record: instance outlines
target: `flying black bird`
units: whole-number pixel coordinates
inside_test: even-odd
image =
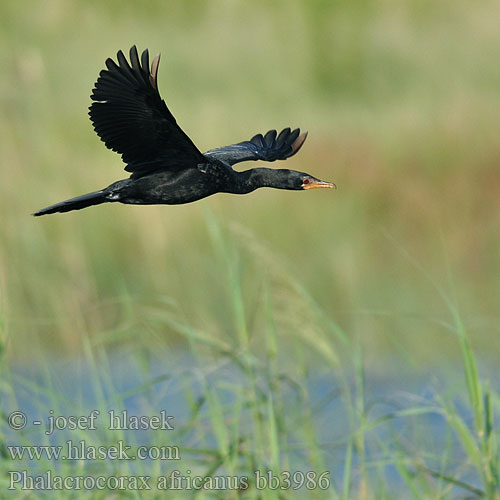
[[[157,80],[160,54],[153,59],[150,72],[148,49],[143,52],[140,61],[135,45],[130,50],[130,65],[122,51],[117,52],[118,64],[109,57],[105,62],[107,69],[101,71],[92,94],[89,115],[96,132],[108,148],[121,154],[126,165],[125,170],[132,173],[129,178],[115,182],[106,188],[61,202],[40,210],[33,214],[37,216],[59,212],[66,212],[108,202],[119,202],[129,204],[181,204],[195,201],[218,192],[241,194],[249,193],[261,187],[297,190],[316,188],[335,188],[334,184],[322,181],[306,173],[285,169],[256,168],[240,172],[233,170],[232,165],[249,160],[273,161],[286,159],[296,154],[305,141],[307,133],[300,134],[300,129],[285,128],[278,136],[276,130],[270,130],[264,135],[258,134],[248,141],[214,149],[202,154],[187,135],[181,129],[159,94]]]

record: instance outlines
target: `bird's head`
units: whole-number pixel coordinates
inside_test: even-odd
[[[333,183],[320,180],[309,174],[292,170],[283,170],[282,181],[283,179],[283,188],[287,189],[298,190],[304,190],[318,188],[327,188],[336,189],[336,185]]]
[[[320,180],[309,174],[293,170],[283,169],[259,168],[259,167],[235,174],[240,182],[236,183],[238,190],[228,190],[228,192],[248,193],[258,188],[267,187],[290,190],[302,190],[318,188],[330,188],[335,189],[336,185],[332,183]]]

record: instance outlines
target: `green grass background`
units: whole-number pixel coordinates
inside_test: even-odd
[[[145,354],[189,345],[274,358],[276,370],[294,373],[298,366],[345,371],[362,364],[367,373],[387,377],[428,374],[430,370],[464,366],[473,386],[479,380],[471,365],[471,345],[480,360],[479,372],[499,356],[500,250],[500,39],[498,2],[440,1],[229,1],[26,1],[21,3],[7,0],[0,5],[0,150],[2,169],[0,188],[0,338],[4,369],[11,363],[47,364],[50,357],[77,357],[87,343],[111,351],[124,346]],[[181,126],[201,150],[250,138],[255,133],[292,125],[310,131],[305,147],[285,165],[336,183],[339,190],[298,193],[263,189],[248,196],[218,195],[187,206],[136,207],[111,204],[62,215],[33,218],[29,214],[54,202],[103,187],[125,176],[119,156],[107,150],[92,130],[87,114],[90,91],[106,58],[133,45],[163,53],[159,73],[160,92]],[[469,386],[473,404],[483,404],[483,398]],[[357,497],[370,497],[370,487],[364,485]],[[491,395],[492,406],[498,410],[498,397]]]

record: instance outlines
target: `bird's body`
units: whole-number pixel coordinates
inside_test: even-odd
[[[117,53],[118,65],[111,58],[106,61],[107,69],[101,72],[93,91],[89,115],[96,131],[108,148],[120,153],[131,176],[127,179],[120,180],[101,190],[58,203],[36,212],[36,216],[79,209],[107,202],[119,202],[127,204],[180,204],[192,202],[219,192],[246,194],[260,187],[268,187],[297,190],[319,187],[335,188],[334,184],[321,181],[305,173],[284,169],[256,168],[240,172],[231,167],[236,163],[249,160],[273,161],[285,159],[295,154],[305,141],[307,134],[300,135],[300,129],[285,128],[278,136],[274,129],[263,135],[257,134],[251,140],[211,150],[202,154],[178,125],[159,94],[157,87],[158,55],[154,58],[150,72],[148,50],[143,51],[140,62],[135,45],[130,51],[130,65],[121,51]]]

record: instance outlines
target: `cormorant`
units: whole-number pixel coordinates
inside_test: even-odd
[[[320,180],[306,173],[285,169],[256,168],[240,172],[233,170],[232,166],[239,162],[250,160],[274,161],[287,159],[297,153],[307,137],[307,133],[300,134],[300,129],[285,128],[278,135],[276,130],[270,130],[264,135],[258,134],[248,141],[214,149],[202,154],[187,135],[181,129],[159,94],[157,80],[160,53],[153,59],[150,72],[148,49],[144,50],[139,61],[137,49],[134,45],[130,50],[130,65],[121,49],[117,54],[118,64],[110,58],[105,61],[106,69],[101,71],[91,96],[92,102],[89,113],[95,131],[108,148],[121,154],[126,165],[125,170],[132,173],[129,178],[118,181],[103,189],[67,200],[37,211],[35,216],[81,209],[93,205],[109,202],[119,202],[129,204],[181,204],[195,201],[218,192],[241,194],[249,193],[261,187],[297,190],[316,188],[335,188],[334,184]]]

